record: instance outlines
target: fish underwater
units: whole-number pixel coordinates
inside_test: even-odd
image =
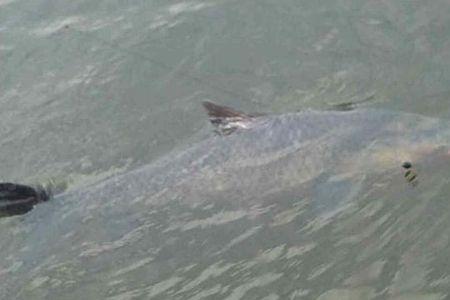
[[[2,227],[12,224],[22,224],[14,233],[0,230],[0,250],[5,258],[0,263],[0,295],[2,299],[45,299],[49,297],[75,299],[86,296],[116,299],[134,299],[140,297],[167,299],[187,299],[194,295],[183,278],[197,267],[200,275],[209,266],[222,262],[222,268],[264,248],[259,241],[235,254],[233,247],[274,222],[276,214],[280,224],[286,224],[298,217],[300,211],[310,219],[297,224],[299,229],[313,219],[332,220],[349,206],[353,205],[369,190],[379,187],[377,193],[382,194],[387,186],[400,186],[400,192],[414,191],[430,183],[428,174],[449,160],[449,122],[413,114],[364,109],[345,111],[307,111],[277,115],[252,115],[205,101],[205,107],[217,133],[184,149],[175,150],[150,164],[129,172],[106,179],[98,183],[56,195],[51,201],[37,205],[33,211],[21,217],[4,219]],[[214,299],[224,298],[232,292],[224,289],[214,295]],[[281,206],[293,208],[294,214],[280,214]],[[228,278],[229,284],[237,283],[239,276]],[[277,240],[287,236],[286,232],[272,237]],[[267,284],[279,278],[269,276]],[[91,282],[102,277],[96,287]]]

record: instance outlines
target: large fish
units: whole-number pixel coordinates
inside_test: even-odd
[[[448,158],[449,124],[436,119],[410,114],[373,110],[357,110],[344,112],[324,111],[309,111],[278,115],[250,115],[206,101],[204,105],[218,133],[185,149],[175,151],[148,165],[127,173],[109,178],[99,183],[57,195],[52,200],[38,206],[30,213],[16,220],[18,228],[13,234],[0,227],[0,248],[5,258],[0,263],[0,295],[2,299],[32,299],[101,297],[117,295],[117,299],[153,298],[148,295],[161,295],[162,299],[186,299],[189,285],[181,279],[196,265],[209,264],[219,260],[239,261],[247,251],[227,253],[230,249],[262,228],[243,221],[263,218],[269,210],[276,211],[278,206],[292,205],[298,213],[297,203],[302,203],[301,208],[310,207],[310,215],[331,216],[363,194],[367,188],[391,181],[408,189],[418,189],[407,182],[411,175],[405,176],[405,171],[414,171],[414,181],[421,183],[429,174],[427,166],[437,166]],[[296,236],[289,232],[277,232],[275,239]],[[218,226],[221,231],[196,231],[212,225]],[[242,225],[227,227],[232,221]],[[251,247],[262,248],[260,244],[254,242]],[[292,221],[291,214],[282,216]],[[231,276],[229,283],[240,277]],[[99,282],[99,275],[106,282]],[[89,294],[82,294],[89,287]]]
[[[184,150],[172,153],[153,163],[131,172],[111,178],[75,194],[62,196],[80,198],[87,202],[107,202],[113,199],[130,199],[149,206],[163,204],[173,200],[192,205],[211,201],[224,200],[242,206],[251,205],[265,199],[274,199],[286,192],[301,192],[306,184],[313,183],[317,187],[327,182],[343,182],[356,184],[366,175],[378,175],[401,178],[405,174],[402,165],[406,162],[418,167],[425,161],[448,158],[449,132],[447,122],[412,114],[372,110],[359,110],[346,112],[324,111],[309,111],[278,115],[251,115],[205,101],[204,105],[217,134]]]
[[[316,179],[320,176],[322,180],[338,175],[344,178],[356,177],[369,171],[376,172],[390,171],[397,174],[403,162],[417,161],[437,150],[446,149],[447,141],[440,128],[441,123],[436,120],[408,114],[398,114],[379,111],[319,112],[312,111],[275,116],[251,115],[209,102],[203,104],[218,135],[177,154],[172,154],[150,165],[130,173],[107,180],[96,187],[90,187],[86,195],[109,194],[116,197],[121,194],[129,198],[144,197],[149,205],[173,198],[194,203],[219,197],[237,201],[244,204],[250,201],[258,201],[265,196],[272,195],[301,186],[306,182]],[[30,196],[30,187],[6,183],[0,186],[0,210],[5,215],[21,214],[29,211],[35,204],[46,201],[49,197],[41,190],[36,192],[35,198]],[[23,198],[19,195],[22,190]]]

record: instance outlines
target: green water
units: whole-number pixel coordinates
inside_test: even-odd
[[[359,106],[411,112],[443,119],[450,119],[450,38],[450,3],[444,0],[426,1],[371,1],[351,0],[327,1],[261,0],[225,1],[46,1],[0,0],[0,179],[9,181],[40,182],[51,180],[65,183],[73,190],[117,173],[150,163],[174,148],[180,149],[208,134],[210,130],[199,102],[206,99],[251,111],[282,113],[308,109],[329,109],[342,103],[363,101]],[[426,189],[404,190],[388,184],[386,196],[375,188],[361,196],[360,205],[328,224],[315,220],[305,225],[303,204],[285,201],[282,211],[268,212],[266,218],[256,221],[242,212],[229,212],[224,208],[193,210],[176,225],[166,223],[164,211],[155,211],[155,222],[167,230],[134,234],[162,239],[160,247],[152,248],[146,241],[128,248],[119,244],[88,246],[84,257],[71,258],[69,248],[58,248],[58,237],[38,225],[47,221],[42,210],[20,217],[0,220],[0,295],[2,299],[384,299],[442,299],[450,292],[448,256],[449,201],[445,167],[438,170]],[[49,239],[55,242],[45,251],[26,256],[29,247]],[[133,229],[147,220],[125,219],[127,225],[111,223],[111,227]],[[89,231],[88,225],[75,224],[74,232]],[[57,264],[53,260],[55,255],[62,255],[67,261]],[[83,246],[81,237],[73,240]]]

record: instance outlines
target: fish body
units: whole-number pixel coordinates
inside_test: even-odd
[[[346,112],[322,111],[309,111],[272,116],[242,117],[237,127],[232,130],[228,127],[225,135],[214,135],[184,150],[172,153],[148,165],[128,173],[108,179],[98,185],[88,187],[80,197],[86,201],[99,201],[103,197],[110,199],[138,199],[147,205],[158,205],[174,199],[183,203],[196,204],[215,200],[235,201],[242,205],[258,202],[266,196],[273,198],[286,191],[300,189],[307,183],[319,178],[335,179],[339,177],[356,180],[364,174],[402,174],[402,165],[406,160],[418,163],[428,156],[436,154],[447,154],[448,136],[446,122],[417,115],[373,110],[359,110]],[[226,123],[226,119],[219,124]]]
[[[267,115],[246,114],[233,109],[205,101],[204,105],[217,134],[181,151],[175,151],[149,165],[130,172],[107,179],[99,183],[74,192],[64,194],[57,197],[82,199],[86,203],[114,203],[114,199],[138,202],[148,205],[159,205],[175,199],[185,204],[194,205],[206,202],[223,201],[234,202],[244,206],[260,202],[268,198],[274,199],[290,192],[302,194],[306,184],[314,182],[316,190],[326,187],[326,182],[339,182],[356,185],[360,178],[368,174],[398,174],[405,162],[413,161],[418,162],[439,152],[442,157],[448,158],[448,131],[446,122],[417,115],[373,110],[363,110],[339,112],[335,111],[309,111],[271,116]],[[15,191],[14,199],[6,199],[11,192],[6,189],[0,208],[6,215],[27,213],[35,204],[43,201],[29,195],[30,186],[21,198]],[[413,169],[404,174],[407,181],[417,181],[418,173]],[[43,191],[36,191],[39,196]]]

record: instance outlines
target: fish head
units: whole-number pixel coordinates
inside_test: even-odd
[[[396,174],[402,174],[406,171],[405,164],[410,166],[411,170],[423,172],[426,170],[432,173],[436,170],[441,170],[445,175],[445,169],[450,170],[450,130],[448,130],[448,123],[440,120],[408,114],[395,116],[395,117],[387,122],[379,123],[379,125],[371,136],[365,140],[365,144],[358,153],[345,161],[346,172],[356,174],[354,173]]]
[[[378,140],[367,146],[364,151],[356,167],[358,170],[370,170],[374,171],[378,174],[387,174],[404,177],[408,183],[418,180],[415,178],[431,178],[435,175],[445,176],[448,169],[450,172],[450,144],[444,134],[430,131],[422,132],[414,132],[410,131],[405,135],[393,135],[388,138]]]

